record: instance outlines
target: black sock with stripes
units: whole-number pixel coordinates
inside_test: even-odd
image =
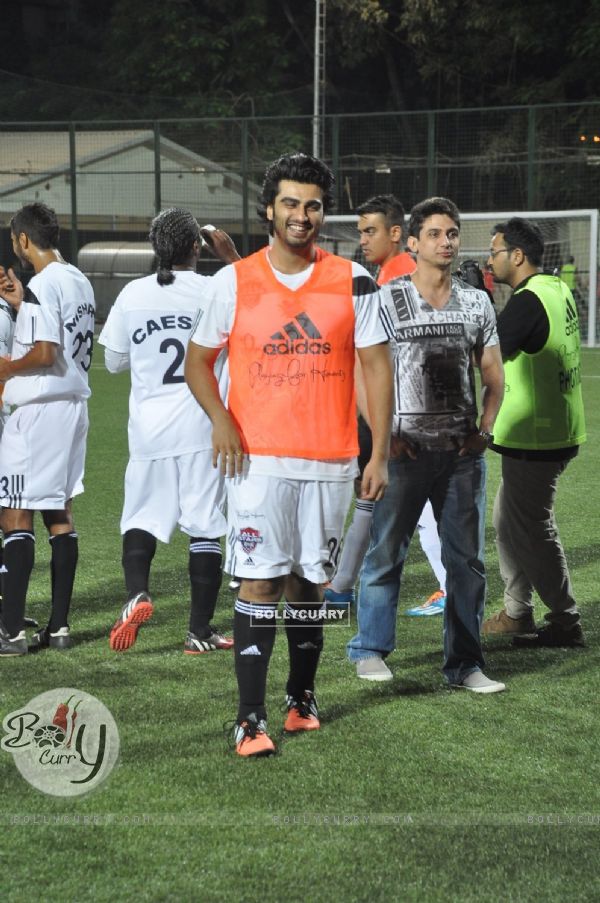
[[[248,603],[238,598],[235,605],[234,622],[234,646],[235,668],[239,692],[238,722],[244,721],[252,712],[256,714],[258,720],[266,717],[265,699],[268,668],[275,640],[276,630],[275,614],[277,606],[273,604]]]
[[[211,632],[209,624],[214,614],[222,578],[222,554],[219,539],[196,538],[190,538],[189,549],[189,572],[191,587],[191,602],[189,630],[201,639],[209,636]]]
[[[141,592],[148,592],[150,568],[156,549],[157,539],[149,532],[139,529],[128,530],[123,536],[122,550],[122,561],[128,600]]]
[[[68,617],[72,596],[78,557],[78,534],[73,532],[50,536],[49,540],[51,547],[51,570],[52,608],[49,626],[50,632],[55,632],[61,628],[68,626]]]
[[[23,622],[28,585],[34,562],[35,546],[35,539],[33,531],[16,530],[5,533],[4,538],[4,567],[2,583],[3,604],[2,611],[2,620],[9,637],[15,637],[23,628]]]
[[[286,688],[288,694],[298,700],[302,699],[305,690],[314,691],[314,681],[323,645],[323,625],[324,621],[320,604],[306,605],[293,605],[286,601],[285,608],[285,622],[289,656],[289,675]]]

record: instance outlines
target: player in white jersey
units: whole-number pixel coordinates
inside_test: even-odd
[[[175,208],[161,212],[153,221],[149,237],[158,262],[157,273],[131,282],[122,290],[110,312],[98,341],[105,346],[105,361],[109,372],[131,371],[128,436],[130,457],[125,478],[125,495],[121,526],[127,600],[110,633],[110,648],[121,652],[133,646],[140,626],[152,616],[153,604],[149,592],[150,568],[158,540],[167,544],[177,523],[189,537],[189,571],[191,586],[191,613],[183,651],[191,655],[232,647],[234,641],[221,635],[212,623],[222,576],[220,538],[226,530],[223,477],[212,468],[211,422],[192,396],[182,374],[185,353],[198,308],[198,298],[209,278],[195,273],[202,242],[198,225],[189,211]],[[226,260],[238,259],[234,244],[221,232],[219,245]],[[226,394],[226,373],[220,361],[221,393]]]
[[[39,509],[50,536],[51,550],[52,609],[48,625],[34,635],[32,647],[66,649],[71,645],[68,620],[78,555],[78,538],[73,525],[71,499],[82,491],[88,423],[87,400],[90,394],[88,376],[92,355],[95,306],[91,284],[76,267],[65,262],[57,248],[59,229],[55,212],[42,203],[26,204],[13,218],[10,225],[13,250],[23,265],[34,268],[34,275],[25,289],[12,270],[0,272],[0,294],[18,310],[11,359],[0,359],[0,380],[5,381],[4,402],[15,407],[7,422],[0,446],[0,503],[3,509],[1,523],[4,534],[3,614],[0,629],[0,656],[23,655],[28,649],[23,625],[26,595],[34,558],[33,514]]]

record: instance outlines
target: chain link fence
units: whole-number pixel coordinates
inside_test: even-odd
[[[75,262],[81,247],[97,242],[118,246],[145,241],[152,216],[167,206],[188,207],[202,223],[210,222],[229,231],[244,255],[265,242],[265,232],[254,209],[266,165],[282,153],[295,150],[312,151],[313,117],[278,117],[142,121],[15,123],[0,123],[0,223],[5,226],[21,204],[42,200],[58,212],[62,230],[62,252]],[[322,156],[336,173],[337,213],[352,213],[357,205],[373,194],[394,192],[408,209],[426,196],[443,195],[453,199],[463,212],[550,210],[597,207],[600,187],[600,103],[590,103],[374,114],[327,115],[322,123]],[[0,234],[0,261],[12,259],[8,229]],[[206,260],[205,272],[214,264]]]

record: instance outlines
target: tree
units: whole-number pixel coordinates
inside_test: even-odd
[[[136,0],[71,0],[63,5],[37,6],[35,29],[28,18],[23,42],[18,40],[26,25],[22,5],[12,3],[5,16],[13,41],[6,42],[2,63],[9,88],[0,99],[0,112],[4,118],[105,118],[312,113],[314,2],[295,3],[290,0]],[[338,112],[443,108],[576,100],[596,97],[599,77],[600,0],[572,0],[565,15],[553,15],[549,0],[504,0],[501,7],[490,0],[350,0],[327,0],[327,111]]]
[[[220,0],[219,5],[209,0],[172,0],[168,5],[161,0],[114,0],[111,21],[106,47],[114,75],[112,81],[114,88],[155,99],[152,107],[169,108],[169,115],[252,115],[264,97],[263,112],[275,112],[278,102],[272,99],[293,82],[294,56],[282,39],[288,25],[274,11],[275,4],[270,0]]]
[[[420,75],[435,97],[435,106],[488,105],[578,100],[596,95],[598,68],[595,40],[600,29],[600,5],[597,0],[592,3],[575,0],[569,4],[568,15],[555,15],[546,0],[504,0],[501,7],[490,0],[473,0],[468,4],[452,0],[405,0],[399,26],[408,42],[415,50]],[[582,57],[586,58],[586,72],[581,69]]]
[[[599,73],[597,48],[600,35],[600,0],[574,0],[569,5],[568,14],[556,15],[547,0],[504,0],[501,7],[491,0],[416,0],[328,0],[328,22],[333,22],[335,55],[334,65],[346,71],[358,71],[368,62],[369,77],[374,73],[377,86],[382,90],[384,68],[388,90],[381,93],[396,109],[553,102],[596,97]]]

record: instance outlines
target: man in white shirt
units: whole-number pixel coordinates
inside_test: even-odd
[[[153,614],[153,603],[149,593],[149,575],[158,540],[167,544],[177,523],[189,537],[189,572],[191,587],[191,606],[189,628],[184,644],[185,654],[199,654],[232,647],[232,640],[221,635],[211,622],[215,609],[222,576],[220,539],[226,528],[223,477],[211,467],[212,449],[210,422],[188,389],[183,376],[184,356],[198,308],[198,295],[211,278],[195,273],[202,242],[197,222],[189,211],[173,207],[160,213],[152,223],[149,237],[157,259],[157,273],[129,282],[115,301],[98,340],[105,348],[105,362],[109,372],[131,371],[128,436],[130,456],[125,478],[125,495],[121,526],[123,538],[123,565],[128,598],[110,633],[110,648],[120,653],[134,645],[139,629]],[[215,230],[223,259],[239,259],[233,243],[225,233]],[[227,375],[220,361],[220,391],[225,393]]]
[[[33,514],[39,509],[49,533],[52,552],[52,609],[49,624],[34,635],[32,647],[66,649],[71,645],[68,618],[78,557],[78,541],[71,510],[72,497],[82,492],[88,423],[87,400],[90,394],[88,375],[92,357],[95,306],[92,288],[86,277],[75,267],[65,262],[57,248],[59,230],[56,214],[43,203],[26,204],[10,221],[13,250],[23,265],[34,269],[34,275],[25,289],[12,271],[0,273],[0,294],[18,309],[11,359],[0,359],[0,380],[5,381],[4,402],[16,407],[6,424],[0,448],[0,486],[1,522],[4,538],[3,622],[0,628],[0,656],[20,656],[29,651],[23,627],[26,596],[34,559]]]

